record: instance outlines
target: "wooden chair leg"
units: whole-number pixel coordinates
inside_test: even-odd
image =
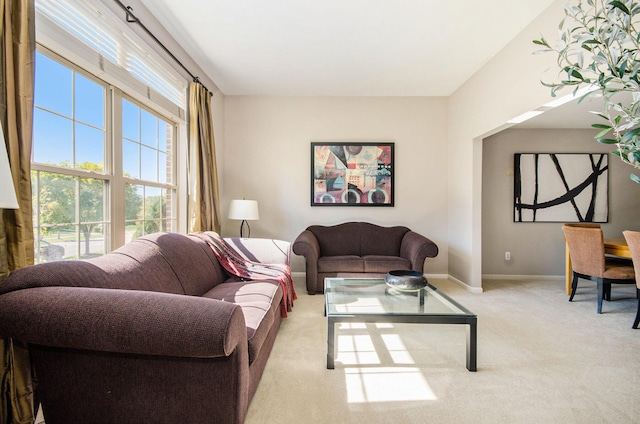
[[[572,286],[572,288],[570,296],[569,301],[572,301],[576,292],[577,288],[578,280],[577,274],[573,273]]]

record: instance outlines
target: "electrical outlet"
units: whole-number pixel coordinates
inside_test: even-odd
[[[511,255],[509,251],[506,251],[505,254],[505,259],[506,261],[510,261],[511,259]]]

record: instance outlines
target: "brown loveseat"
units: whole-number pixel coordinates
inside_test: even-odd
[[[66,423],[242,423],[264,369],[281,322],[282,287],[275,281],[238,281],[224,271],[210,247],[198,237],[176,234],[159,233],[142,237],[109,254],[87,261],[52,262],[28,267],[14,272],[0,284],[0,337],[10,337],[28,343],[35,371],[37,387],[47,424]],[[264,239],[227,239],[248,259],[264,263],[290,264],[290,242]]]
[[[333,226],[324,226],[316,225],[310,226],[297,237],[292,247],[295,254],[304,256],[306,265],[306,287],[309,294],[324,293],[324,278],[340,276],[379,276],[393,270],[411,270],[423,273],[425,258],[438,256],[437,244],[404,226],[384,227],[364,222],[348,222]]]

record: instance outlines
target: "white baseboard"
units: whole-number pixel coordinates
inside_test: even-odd
[[[427,280],[432,279],[449,279],[450,276],[447,274],[424,274],[427,279]]]
[[[565,275],[514,275],[492,274],[485,274],[481,277],[484,279],[491,280],[540,280],[565,281]]]
[[[456,278],[450,275],[447,275],[446,278],[447,279],[461,286],[466,290],[472,293],[482,293],[484,288],[480,287],[471,286]]]

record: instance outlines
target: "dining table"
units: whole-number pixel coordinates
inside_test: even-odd
[[[605,254],[628,258],[632,257],[629,247],[624,237],[620,237],[616,238],[604,238],[604,248]],[[568,246],[565,242],[566,266],[566,294],[571,295],[572,271],[572,266]]]

